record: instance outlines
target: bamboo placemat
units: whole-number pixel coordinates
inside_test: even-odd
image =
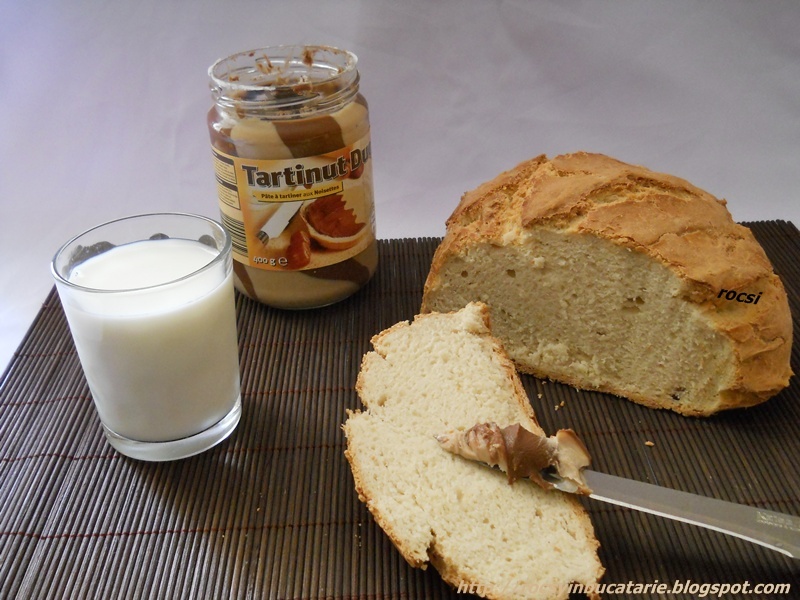
[[[380,241],[381,265],[374,279],[357,295],[337,305],[312,311],[286,313],[237,297],[244,409],[242,421],[230,440],[203,455],[177,462],[156,464],[133,461],[116,454],[104,441],[56,293],[51,292],[0,382],[0,598],[262,598],[296,600],[467,598],[444,584],[433,569],[422,571],[409,568],[358,500],[343,452],[345,443],[340,428],[346,409],[360,406],[352,386],[372,334],[418,313],[423,285],[437,238]],[[597,470],[796,515],[800,514],[800,385],[795,377],[790,388],[763,406],[700,420],[648,409],[616,398],[522,376],[544,430],[573,427],[589,445]],[[798,564],[783,555],[718,533],[587,500],[607,571],[605,582],[793,583],[797,594]],[[800,313],[800,232],[790,222],[772,221],[748,224],[764,246],[788,290],[796,332]],[[794,344],[792,368],[800,373],[800,344]]]

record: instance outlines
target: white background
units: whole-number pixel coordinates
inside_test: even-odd
[[[0,0],[0,370],[9,362],[52,285],[48,260],[65,239],[102,221],[140,212],[174,210],[218,216],[205,115],[210,105],[206,69],[217,58],[259,46],[296,43],[331,44],[357,53],[363,92],[370,104],[379,238],[442,236],[445,221],[464,191],[533,155],[589,150],[683,177],[724,199],[737,221],[784,219],[800,225],[800,1],[757,0],[413,1],[328,1]]]

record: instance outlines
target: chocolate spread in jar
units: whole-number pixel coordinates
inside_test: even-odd
[[[358,75],[353,54],[327,47],[276,47],[242,53],[217,62],[209,70],[215,102],[208,119],[218,185],[221,220],[234,240],[234,269],[237,288],[252,298],[280,308],[307,308],[334,303],[358,291],[371,277],[377,267],[378,257],[375,229],[368,104],[358,90]]]

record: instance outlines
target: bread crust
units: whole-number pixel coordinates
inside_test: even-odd
[[[790,359],[793,331],[787,295],[766,254],[749,229],[734,222],[723,201],[680,178],[622,162],[604,155],[581,152],[548,159],[544,154],[524,162],[466,194],[448,220],[446,236],[435,253],[425,287],[422,312],[430,310],[428,295],[439,285],[438,273],[448,260],[483,242],[497,246],[525,244],[526,232],[542,227],[573,235],[593,235],[652,258],[672,271],[682,281],[681,298],[697,307],[714,329],[728,339],[736,359],[734,376],[727,389],[723,390],[714,411],[760,404],[787,386],[791,376]],[[746,290],[761,291],[758,304],[746,304],[719,297],[723,290]],[[646,406],[663,407],[649,398],[629,398]],[[709,411],[682,409],[683,414],[706,415]],[[548,373],[537,373],[520,364],[519,369],[545,378]],[[620,390],[602,389],[617,395]],[[578,386],[580,381],[565,381]]]

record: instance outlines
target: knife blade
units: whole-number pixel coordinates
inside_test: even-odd
[[[713,530],[749,541],[782,553],[795,559],[800,558],[800,517],[712,498],[590,470],[584,468],[582,472],[591,491],[589,497],[593,499],[679,521]]]

